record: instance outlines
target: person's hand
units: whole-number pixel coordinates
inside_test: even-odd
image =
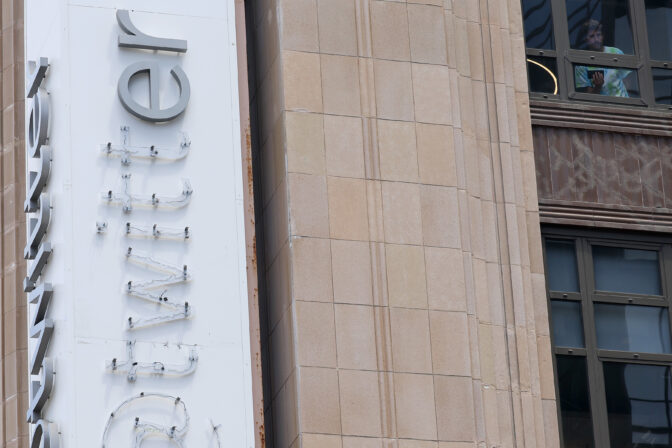
[[[594,90],[597,92],[601,91],[602,87],[604,83],[604,77],[603,72],[596,72],[593,74],[592,81],[594,88]]]

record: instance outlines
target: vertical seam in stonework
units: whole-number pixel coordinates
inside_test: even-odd
[[[390,313],[385,300],[386,290],[386,274],[385,247],[382,193],[382,183],[380,182],[378,141],[377,136],[377,106],[375,100],[375,83],[371,33],[371,4],[369,0],[355,0],[357,33],[358,41],[357,47],[360,64],[360,104],[364,103],[367,107],[362,107],[363,152],[367,195],[367,215],[369,231],[369,250],[371,261],[373,319],[380,406],[380,431],[382,437],[396,437],[396,402],[394,394],[394,376],[388,372],[392,359],[390,348],[390,319],[385,317]],[[361,87],[365,82],[366,90]]]
[[[516,223],[515,227],[518,233],[518,253],[521,258],[520,267],[522,294],[522,309],[526,316],[523,328],[524,332],[525,351],[518,353],[517,360],[520,365],[526,365],[529,373],[529,396],[532,409],[528,412],[534,412],[536,406],[542,407],[542,398],[540,394],[535,395],[535,382],[538,388],[540,381],[539,346],[535,324],[529,326],[528,321],[530,317],[534,319],[535,302],[531,289],[530,277],[525,281],[525,267],[522,261],[522,254],[526,253],[529,258],[530,245],[526,236],[524,245],[519,233],[522,229],[526,235],[529,233],[527,220],[518,221],[518,207],[522,203],[523,207],[527,205],[524,199],[523,192],[519,192],[514,203],[514,218]],[[546,438],[546,429],[541,416],[542,425],[538,425],[539,421],[535,416],[531,425],[528,426],[523,417],[523,436],[526,440],[528,435],[533,434],[534,438],[527,442],[535,443]],[[521,153],[520,147],[509,143],[512,166],[522,170]],[[509,28],[500,28],[500,31],[509,31],[506,38],[510,40],[510,20],[507,24]],[[508,109],[508,93],[505,99],[505,105]],[[517,114],[518,108],[515,104],[513,111]],[[509,132],[518,132],[517,126]],[[519,186],[524,190],[525,188],[523,184],[514,186]],[[529,288],[526,294],[526,283]],[[506,85],[507,91],[511,86]],[[515,332],[516,340],[519,336]],[[511,18],[511,13],[506,15]],[[526,410],[522,410],[523,416]],[[508,217],[506,223],[508,228]],[[512,116],[517,119],[517,115]],[[510,121],[506,123],[510,126]],[[528,274],[530,274],[528,265]],[[518,350],[518,344],[515,349]]]
[[[495,173],[493,147],[490,137],[489,139],[491,172],[493,177],[492,189],[493,203],[495,210],[495,236],[497,243],[497,252],[500,265],[500,273],[499,280],[502,293],[501,297],[503,313],[504,327],[504,335],[506,343],[506,349],[505,351],[508,368],[508,376],[511,418],[509,422],[514,446],[518,446],[518,439],[515,426],[515,408],[513,405],[514,396],[512,388],[511,360],[507,313],[506,312],[506,300],[505,287],[503,279],[501,244],[499,228],[499,208],[495,186],[494,177]],[[485,0],[481,0],[481,2],[485,1],[485,8],[488,20],[488,24],[483,24],[483,18],[481,18],[481,40],[483,40],[482,26],[489,26],[489,16],[490,18],[489,3]],[[484,84],[486,91],[485,99],[486,103],[486,110],[490,111],[490,107],[487,91],[487,73],[484,72]],[[492,137],[491,120],[487,119],[488,135]],[[497,98],[495,94],[494,99],[494,113],[497,118]],[[503,173],[500,156],[499,172],[498,174],[503,180]],[[487,66],[485,62],[485,50],[482,55],[484,70]],[[489,31],[490,41],[483,44],[492,45],[492,33]],[[526,446],[524,436],[521,440],[522,446]],[[492,63],[494,64],[494,59],[491,52]],[[507,222],[504,222],[504,226],[507,227]],[[514,346],[517,353],[517,344]],[[493,76],[493,87],[495,81]],[[499,141],[497,145],[499,149]]]
[[[462,126],[468,122],[469,118],[473,121],[477,120],[473,107],[470,118],[466,116],[461,120],[462,146],[462,155],[461,162],[464,166],[465,170],[463,185],[464,197],[464,210],[468,227],[464,231],[468,239],[468,250],[462,253],[467,255],[465,266],[469,265],[465,275],[469,275],[471,284],[471,303],[467,302],[467,314],[471,309],[475,326],[473,335],[470,330],[470,354],[472,358],[472,370],[470,388],[473,404],[474,431],[473,435],[475,440],[481,446],[487,442],[487,432],[482,391],[483,379],[480,356],[480,342],[482,337],[476,297],[474,271],[474,262],[476,258],[472,244],[471,223],[476,220],[471,215],[470,199],[472,195],[469,189],[470,182],[466,177],[467,151],[471,150],[467,146],[467,141],[464,137],[465,133]],[[468,73],[461,73],[458,68],[459,77],[469,80],[469,88],[473,92],[471,72],[471,62],[470,59]],[[454,17],[465,22],[465,31],[469,23],[466,10],[464,18],[454,15]],[[479,427],[482,427],[482,434],[483,440],[479,440]],[[464,41],[468,52],[469,50],[469,38]],[[465,247],[465,242],[461,240],[461,246]],[[473,363],[477,363],[477,371],[475,367]],[[473,143],[477,143],[475,137]],[[473,98],[473,94],[469,98]]]
[[[438,406],[436,396],[436,373],[434,370],[433,356],[432,333],[432,328],[429,303],[427,305],[427,316],[428,330],[429,334],[430,362],[432,375],[433,396],[434,402],[435,424],[435,435],[437,442],[439,439],[439,433]],[[425,264],[425,270],[427,264],[426,262],[425,251],[423,246],[423,257]],[[428,290],[427,274],[425,274],[425,282],[426,290]]]
[[[413,67],[411,51],[410,21],[408,13],[408,3],[403,3],[406,12],[407,30],[407,34],[409,45],[409,58],[408,62],[409,66],[411,81],[412,103],[413,101],[412,117],[413,117],[412,121],[415,127],[416,122],[417,118],[416,115],[415,96],[415,92],[413,80]],[[417,153],[417,147],[416,150]]]
[[[324,96],[324,89],[321,89],[322,97],[323,110],[321,115],[322,119],[323,159],[325,170],[324,174],[327,197],[327,221],[329,233],[327,241],[329,241],[329,252],[331,271],[331,293],[332,297],[331,306],[332,310],[334,334],[334,343],[336,347],[335,354],[336,361],[335,365],[335,369],[337,376],[337,391],[339,410],[339,418],[341,433],[343,428],[341,399],[340,368],[338,353],[338,346],[336,316],[336,303],[334,291],[333,270],[333,258],[331,232],[331,224],[329,220],[329,209],[328,205],[329,201],[329,177],[326,153],[327,149],[324,105],[325,101]],[[319,11],[320,7],[320,1],[316,0],[318,52],[318,56],[320,64],[320,82],[322,79],[322,60],[321,58],[322,52],[319,29],[320,29]],[[298,348],[299,340],[295,338],[294,345]],[[302,434],[300,428],[298,433]],[[298,329],[298,320],[296,325]],[[297,399],[297,407],[299,401]]]
[[[286,147],[287,149],[286,115],[284,96],[284,78],[282,28],[282,9],[276,0],[274,5],[277,24],[276,28],[278,47],[277,63],[279,63],[277,87],[280,94],[280,113],[278,119],[274,125],[284,127],[282,146],[283,171],[285,176],[284,189],[286,207],[285,216],[287,223],[287,244],[288,256],[287,260],[289,275],[289,308],[286,312],[290,314],[291,318],[292,345],[291,349],[294,357],[293,366],[295,386],[295,397],[296,407],[294,411],[296,420],[296,437],[290,441],[290,446],[301,435],[301,402],[300,398],[301,373],[298,363],[298,355],[296,317],[294,302],[294,254],[291,224],[291,204]],[[291,381],[291,373],[282,386],[286,388],[288,381]],[[281,194],[280,190],[274,194]],[[274,138],[270,134],[268,138]],[[274,439],[276,431],[274,427]],[[280,253],[277,253],[276,260]],[[281,121],[280,125],[277,121]]]
[[[406,3],[406,14],[408,35],[409,47],[409,60],[411,79],[411,87],[413,102],[413,126],[415,138],[416,158],[416,168],[420,201],[422,210],[422,196],[423,185],[420,177],[419,158],[417,155],[418,151],[418,143],[417,120],[415,102],[415,87],[413,75],[413,64],[412,45],[410,32],[411,24],[408,9],[408,3]],[[432,383],[432,392],[434,405],[435,423],[435,435],[437,442],[439,439],[438,403],[436,397],[436,376],[434,371],[432,342],[431,323],[429,302],[427,302],[426,312],[429,335],[429,346],[430,350],[429,354]],[[423,262],[425,265],[425,274],[424,278],[425,284],[425,291],[429,291],[426,268],[427,264],[426,257],[426,248],[424,244],[424,235],[421,244],[423,255]],[[422,211],[420,212],[420,228],[424,229],[423,222]],[[445,24],[444,22],[443,31],[445,36]]]
[[[319,64],[322,107],[322,134],[323,135],[325,171],[324,177],[327,201],[327,221],[328,227],[329,261],[331,268],[330,276],[331,280],[330,290],[331,296],[331,303],[333,318],[335,343],[337,346],[336,334],[335,301],[334,294],[333,271],[333,261],[331,231],[331,224],[329,218],[329,175],[326,166],[326,142],[325,121],[324,119],[326,114],[324,109],[325,101],[325,91],[322,81],[324,77],[322,61],[322,53],[319,29],[320,29],[319,20],[319,0],[315,0],[316,12],[316,27],[318,43],[318,51],[317,55]],[[342,433],[343,429],[341,397],[340,368],[338,362],[338,347],[336,353],[336,366],[335,366],[339,415],[338,414],[340,431]],[[298,334],[294,341],[295,353],[298,352],[299,340]],[[298,321],[295,316],[294,324],[295,332],[298,333]],[[297,353],[296,357],[297,367],[299,358]],[[299,426],[299,434],[302,434],[301,428]],[[297,400],[297,408],[300,401],[301,400]]]
[[[418,184],[421,185],[420,176],[419,162],[419,158],[417,155],[417,150],[418,146],[417,141],[417,125],[418,119],[416,115],[415,98],[415,93],[413,71],[413,60],[411,40],[411,35],[410,31],[411,25],[409,13],[408,8],[408,3],[406,3],[406,14],[408,35],[409,47],[409,63],[411,78],[411,87],[413,102],[413,127],[415,136],[416,158],[416,165]],[[443,29],[445,35],[445,23]],[[424,248],[423,250],[423,259],[424,257]]]
[[[420,201],[422,205],[423,184],[421,178],[419,162],[419,158],[417,155],[419,146],[418,141],[418,125],[417,121],[418,117],[415,114],[415,92],[413,80],[413,65],[412,46],[410,32],[411,25],[408,13],[408,4],[406,4],[406,13],[409,33],[409,54],[411,73],[411,84],[413,95],[414,133],[415,137],[416,159],[416,166]],[[435,435],[437,442],[439,439],[439,434],[438,405],[436,397],[436,373],[434,370],[431,323],[430,308],[428,301],[426,310],[429,335],[430,360],[432,383],[432,389],[434,402],[435,424]],[[428,277],[426,271],[427,267],[426,248],[424,244],[424,237],[421,245],[423,252],[423,261],[425,265],[425,274],[424,278],[425,284],[425,291],[429,291]],[[424,229],[422,211],[420,214],[420,228]],[[444,21],[442,29],[445,37],[445,21],[442,15],[442,20]]]
[[[366,100],[366,107],[361,107],[363,126],[363,139],[365,178],[379,180],[379,164],[377,146],[377,124],[373,106],[375,105],[375,63],[372,57],[371,21],[370,0],[356,0],[356,20],[358,43],[358,58],[365,61],[363,69],[360,65],[360,92],[367,92],[360,95],[360,105]],[[361,88],[364,82],[366,89]]]

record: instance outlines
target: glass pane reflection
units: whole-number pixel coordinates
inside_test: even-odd
[[[645,0],[646,20],[646,25],[650,50],[650,58],[658,60],[668,60],[672,59],[672,0]]]
[[[595,318],[598,348],[602,349],[651,353],[672,353],[670,338],[670,328],[668,312],[667,308],[652,307],[644,306],[595,303]]]
[[[576,92],[596,94],[614,97],[633,98],[638,98],[640,95],[637,72],[631,69],[599,66],[574,65],[575,88]]]
[[[661,366],[615,363],[605,362],[603,366],[610,438],[612,447],[625,448],[635,448],[654,447],[659,448],[672,446],[672,384],[670,380],[670,366]]]
[[[555,49],[554,41],[553,26],[551,8],[551,0],[523,0],[522,5],[526,47],[530,48],[547,49]]]
[[[654,89],[655,101],[659,104],[672,104],[672,70],[668,70],[659,68],[652,68],[652,72]]]
[[[579,292],[578,272],[574,241],[568,240],[558,240],[548,239],[545,242],[546,258],[546,273],[549,285],[550,291]]]
[[[653,295],[661,295],[661,289],[660,272],[657,251],[594,245],[592,249],[596,290],[629,293]]]
[[[581,312],[581,303],[575,302],[556,300],[551,301],[552,313],[551,317],[553,329],[553,342],[555,346],[562,347],[581,348],[585,347],[584,340],[583,326]]]
[[[527,61],[528,76],[530,92],[534,92],[554,94],[558,94],[558,88],[557,65],[555,58],[541,57],[536,57],[528,56]]]
[[[586,361],[584,357],[557,355],[556,360],[561,417],[563,438],[565,447],[578,447],[585,448],[594,447],[593,436],[593,431],[588,384]]]
[[[634,54],[634,50],[628,1],[624,0],[566,0],[568,27],[571,48],[581,50],[623,54]]]

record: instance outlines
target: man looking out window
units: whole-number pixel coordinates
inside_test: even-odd
[[[595,94],[623,97],[628,97],[628,91],[623,81],[631,72],[631,70],[615,68],[599,67],[593,67],[580,65],[575,67],[575,85],[577,91]],[[599,21],[592,19],[583,23],[579,37],[579,43],[576,47],[584,50],[623,55],[622,51],[615,47],[604,46],[603,40],[602,25]]]

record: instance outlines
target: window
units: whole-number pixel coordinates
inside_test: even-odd
[[[672,0],[522,0],[523,21],[526,46],[528,77],[531,96],[552,99],[608,102],[625,105],[672,109]]]
[[[543,229],[547,285],[560,424],[561,439],[565,448],[586,447],[639,448],[672,446],[672,349],[670,300],[672,284],[672,239],[559,229]]]

